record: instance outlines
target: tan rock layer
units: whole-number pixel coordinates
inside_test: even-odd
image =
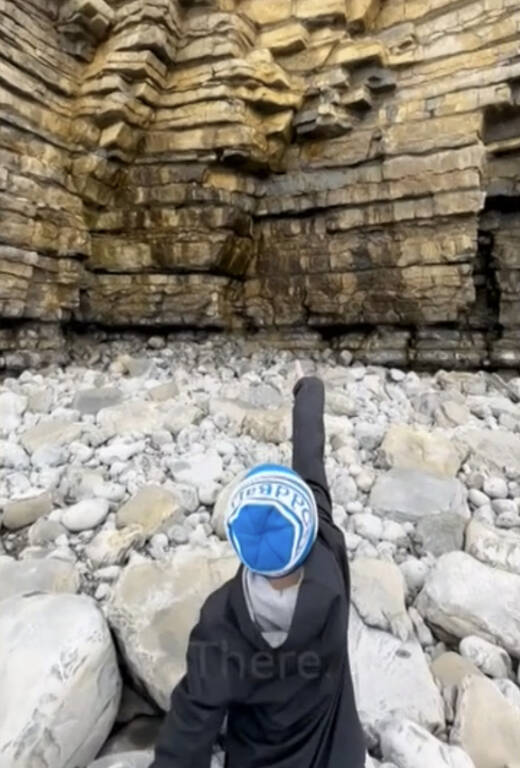
[[[0,317],[16,320],[99,322],[108,325],[184,325],[231,329],[253,327],[284,331],[305,326],[343,330],[336,343],[367,359],[438,364],[516,365],[520,360],[520,267],[517,244],[520,228],[520,114],[519,9],[516,0],[325,0],[219,0],[201,5],[168,0],[71,0],[58,4],[32,0],[0,0]],[[12,353],[0,338],[0,352]]]

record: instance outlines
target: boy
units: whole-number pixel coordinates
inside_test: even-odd
[[[303,377],[296,383],[293,416],[293,469],[265,464],[250,471],[231,496],[227,520],[228,536],[242,563],[236,576],[208,598],[201,612],[200,620],[191,635],[187,658],[187,674],[172,693],[170,712],[165,719],[151,768],[210,768],[212,748],[227,714],[226,768],[364,768],[366,756],[365,743],[354,700],[347,645],[350,587],[349,572],[343,536],[332,520],[332,506],[324,466],[324,386],[319,378]]]

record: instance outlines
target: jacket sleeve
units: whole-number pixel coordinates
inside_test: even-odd
[[[293,467],[309,485],[315,496],[320,518],[323,522],[332,523],[332,505],[329,488],[326,476],[324,462],[325,437],[324,414],[325,394],[323,382],[318,377],[303,377],[295,384],[294,393],[293,422]]]
[[[225,654],[218,643],[211,639],[211,633],[206,630],[203,617],[191,634],[187,656],[187,671],[185,676],[173,691],[169,711],[166,716],[159,734],[154,760],[150,768],[210,768],[212,751],[227,711],[229,684],[227,674]]]

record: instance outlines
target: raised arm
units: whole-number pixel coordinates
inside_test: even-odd
[[[170,709],[162,725],[155,751],[155,758],[150,768],[210,768],[212,751],[227,710],[227,699],[228,685],[221,651],[217,643],[211,641],[204,629],[204,623],[202,619],[191,634],[187,658],[187,673],[172,693]]]
[[[319,512],[320,518],[330,523],[332,522],[332,504],[324,464],[325,435],[324,420],[324,412],[325,394],[323,382],[317,377],[304,377],[299,379],[294,388],[293,427],[293,469],[300,474],[314,492]]]

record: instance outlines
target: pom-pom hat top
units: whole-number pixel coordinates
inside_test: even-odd
[[[273,579],[288,575],[303,563],[309,554],[316,539],[318,530],[318,514],[314,495],[309,487],[295,471],[281,465],[263,464],[250,470],[232,494],[229,502],[226,523],[228,537],[238,556],[245,566],[254,572]]]

